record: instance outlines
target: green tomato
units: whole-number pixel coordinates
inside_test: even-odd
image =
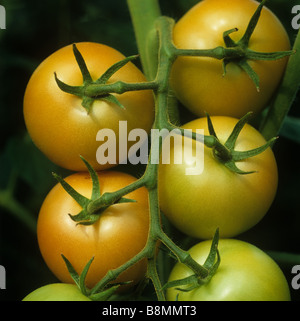
[[[290,301],[290,296],[289,287],[286,279],[283,273],[275,261],[264,252],[253,245],[243,241],[232,239],[221,239],[218,246],[221,259],[220,264],[216,272],[213,276],[210,281],[188,292],[185,292],[175,289],[181,286],[166,289],[167,300],[171,301],[175,300],[178,294],[178,301]],[[208,255],[212,241],[206,240],[195,245],[188,251],[194,259],[200,264],[204,263]],[[190,276],[193,272],[182,263],[177,263],[174,267],[170,274],[169,281],[172,281]],[[188,285],[180,287],[185,289]]]
[[[57,283],[46,285],[41,287],[28,294],[22,301],[91,301],[89,298],[82,294],[76,285],[73,284]]]

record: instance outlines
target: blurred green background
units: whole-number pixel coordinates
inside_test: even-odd
[[[32,73],[39,63],[54,51],[73,42],[84,41],[102,42],[117,49],[127,56],[137,52],[133,29],[125,0],[88,0],[84,1],[74,0],[9,0],[0,2],[6,9],[6,30],[0,30],[0,197],[0,264],[6,268],[6,290],[0,290],[0,300],[20,300],[27,294],[36,288],[49,283],[57,281],[44,263],[39,252],[35,230],[35,224],[39,209],[44,198],[55,182],[51,174],[52,170],[64,175],[69,173],[49,162],[32,144],[26,133],[22,110],[22,101],[26,85]],[[279,173],[279,187],[277,196],[269,212],[261,222],[248,232],[237,237],[248,241],[267,251],[276,251],[300,254],[300,204],[299,200],[300,182],[300,170],[298,153],[300,140],[300,116],[299,101],[297,97],[274,150],[278,161]],[[286,27],[292,42],[296,34],[291,25],[291,8],[300,1],[269,0],[268,5],[278,16]],[[193,0],[160,0],[162,13],[177,19],[197,1]],[[285,273],[290,284],[292,279],[291,266],[300,262],[293,261],[287,264],[282,261],[278,261]],[[292,300],[299,300],[300,292],[291,288]],[[187,116],[187,111],[180,105],[182,117]]]

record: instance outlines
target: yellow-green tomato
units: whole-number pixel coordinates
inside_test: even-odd
[[[170,163],[160,163],[159,168],[159,178],[158,183],[160,207],[162,211],[174,226],[187,235],[202,239],[212,238],[216,229],[220,228],[220,236],[224,238],[233,237],[248,230],[260,221],[268,211],[276,195],[278,180],[278,175],[276,161],[271,148],[258,155],[236,163],[237,167],[244,171],[256,171],[253,173],[244,175],[235,173],[227,168],[218,160],[214,157],[212,149],[205,146],[203,154],[204,164],[203,171],[196,175],[188,175],[187,169],[196,167],[196,153],[196,144],[182,145],[182,140],[170,145]],[[235,146],[235,150],[240,151],[250,150],[266,144],[266,140],[252,125],[246,124],[238,136]],[[211,119],[217,135],[221,143],[225,143],[239,119],[214,115]],[[200,118],[181,126],[194,132],[198,129],[204,129],[204,134],[209,135],[206,118]],[[182,161],[176,164],[174,160],[182,152]],[[165,141],[162,147],[164,152]],[[201,142],[196,143],[203,146]]]
[[[28,294],[22,301],[92,301],[88,297],[82,294],[76,285],[72,284],[60,283],[52,283],[54,284],[49,284],[41,287]]]
[[[249,111],[258,112],[267,105],[278,86],[285,69],[287,59],[268,61],[255,60],[248,61],[260,79],[260,92],[256,90],[254,83],[243,69],[233,62],[227,65],[225,77],[223,74],[222,60],[205,57],[193,57],[183,56],[176,59],[172,70],[171,83],[177,97],[188,109],[196,115],[202,117],[206,111],[211,115],[223,115],[235,117],[241,117]],[[249,0],[203,0],[193,7],[175,24],[173,36],[174,44],[180,49],[212,49],[219,46],[225,46],[222,33],[234,28],[238,28],[238,32],[234,32],[229,36],[237,42],[243,35],[252,16],[259,4],[257,1]],[[280,21],[268,8],[264,7],[257,25],[251,37],[249,44],[249,49],[261,52],[269,52],[290,50],[290,44],[288,35]]]
[[[275,261],[264,252],[252,244],[238,240],[232,239],[221,239],[219,242],[219,251],[221,258],[220,264],[215,274],[210,281],[188,292],[180,291],[170,287],[167,291],[167,300],[171,301],[176,300],[177,294],[179,301],[290,301],[290,293],[287,281],[283,273]],[[208,255],[212,241],[207,240],[194,245],[189,251],[194,260],[200,264],[204,263]],[[171,272],[169,279],[171,281],[184,278],[192,274],[192,271],[183,264],[177,263]]]

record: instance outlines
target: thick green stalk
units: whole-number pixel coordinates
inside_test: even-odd
[[[155,20],[161,15],[159,4],[158,0],[127,0],[129,10],[134,28],[138,49],[140,56],[144,73],[149,81],[150,80],[154,79],[156,75],[157,65],[157,39],[154,27]]]
[[[264,137],[268,140],[273,137],[277,136],[279,133],[286,115],[287,115],[292,105],[300,85],[300,31],[299,31],[293,48],[296,52],[290,57],[282,83],[265,119],[260,127],[260,131]]]

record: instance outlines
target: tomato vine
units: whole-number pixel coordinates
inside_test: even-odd
[[[172,41],[173,37],[174,20],[168,17],[162,16],[158,0],[127,0],[128,5],[136,37],[139,54],[147,82],[129,83],[123,81],[109,82],[110,76],[139,56],[131,56],[114,64],[95,81],[93,81],[82,54],[74,43],[73,51],[83,78],[83,84],[79,86],[72,86],[61,80],[59,74],[54,75],[57,86],[64,92],[77,96],[82,100],[82,105],[89,115],[95,100],[106,100],[124,110],[124,107],[113,94],[122,94],[129,91],[151,90],[155,101],[155,116],[152,130],[176,130],[194,140],[202,142],[205,146],[210,148],[215,159],[237,175],[251,175],[252,172],[243,171],[238,166],[238,162],[260,154],[273,145],[285,118],[293,102],[300,83],[300,58],[298,53],[300,48],[299,32],[292,50],[288,51],[267,53],[255,52],[248,48],[249,41],[257,23],[265,1],[261,3],[253,16],[243,37],[237,42],[233,41],[230,36],[236,29],[224,30],[223,38],[225,46],[203,49],[181,49],[176,47]],[[180,119],[176,117],[176,104],[172,97],[170,85],[171,68],[175,60],[180,56],[203,57],[210,57],[224,62],[224,73],[228,63],[233,62],[249,75],[255,87],[259,90],[259,77],[248,63],[248,60],[275,60],[290,56],[284,78],[271,107],[264,115],[260,131],[267,141],[262,146],[245,151],[235,150],[235,144],[241,131],[250,118],[250,112],[239,120],[225,143],[220,142],[212,120],[207,113],[207,121],[210,135],[201,135],[191,132],[185,132],[180,125]],[[159,201],[158,174],[163,139],[160,137],[156,144],[150,146],[150,154],[146,168],[142,176],[134,182],[117,191],[100,195],[98,177],[93,167],[82,157],[93,183],[93,193],[90,199],[82,196],[67,183],[63,178],[56,174],[54,176],[62,186],[82,207],[81,213],[66,213],[78,224],[88,225],[95,224],[105,209],[118,203],[135,201],[127,199],[126,195],[142,187],[147,187],[149,199],[150,221],[149,233],[146,245],[137,255],[122,265],[110,271],[91,289],[86,288],[85,280],[90,267],[93,263],[92,257],[80,275],[74,268],[71,261],[62,254],[63,259],[75,283],[84,295],[94,300],[108,300],[120,286],[113,283],[119,275],[143,259],[147,259],[147,269],[146,278],[152,281],[158,300],[166,300],[165,290],[170,287],[190,286],[190,290],[207,282],[213,278],[223,258],[218,251],[219,233],[217,228],[211,243],[210,251],[203,265],[199,264],[189,252],[177,245],[164,229]],[[194,273],[186,278],[162,284],[157,266],[158,246],[166,248],[176,260],[190,269]],[[12,204],[13,182],[7,190],[0,193],[0,204],[5,198]],[[32,226],[32,218],[19,207],[10,210],[27,219],[27,224]]]
[[[235,61],[248,73],[257,87],[259,87],[258,77],[247,63],[247,59],[272,60],[291,55],[288,71],[295,63],[297,46],[297,41],[293,51],[273,53],[260,53],[247,50],[247,45],[257,22],[264,2],[259,6],[251,21],[241,41],[234,44],[229,35],[235,30],[224,31],[224,42],[226,46],[202,50],[177,49],[172,42],[172,33],[174,22],[171,18],[160,16],[158,1],[148,0],[143,1],[127,0],[136,32],[137,40],[143,66],[149,82],[132,84],[121,82],[106,84],[107,78],[133,58],[131,57],[113,66],[95,82],[92,82],[88,71],[84,63],[84,59],[74,44],[74,53],[83,75],[84,82],[82,87],[73,87],[60,81],[56,74],[56,81],[61,90],[80,97],[88,111],[92,106],[93,99],[105,99],[112,93],[122,93],[128,91],[149,89],[153,90],[156,108],[153,129],[181,129],[170,121],[169,114],[169,78],[172,64],[178,56],[204,56],[226,61]],[[217,247],[218,243],[218,230],[213,240],[210,253],[205,263],[201,265],[194,260],[189,253],[176,245],[164,231],[161,222],[157,181],[159,160],[162,140],[157,146],[151,146],[152,151],[145,171],[142,177],[135,182],[114,193],[106,193],[95,199],[91,199],[75,221],[81,224],[93,224],[97,219],[97,215],[101,215],[101,209],[114,204],[119,201],[130,192],[144,186],[148,189],[150,209],[150,226],[148,240],[144,249],[133,258],[118,268],[111,271],[91,290],[86,289],[83,280],[79,284],[82,292],[97,300],[97,293],[102,293],[110,282],[114,281],[121,273],[142,259],[147,257],[148,263],[147,278],[151,279],[154,286],[159,300],[165,300],[164,288],[169,285],[162,285],[156,268],[157,242],[163,243],[177,259],[191,269],[195,273],[190,277],[177,281],[172,281],[172,286],[180,286],[186,284],[194,284],[193,288],[213,277],[220,263],[220,258]],[[245,152],[234,151],[233,147],[240,131],[248,120],[250,113],[239,121],[226,145],[219,141],[209,117],[207,115],[210,131],[210,136],[204,136],[204,144],[213,149],[216,157],[220,160],[231,170],[239,174],[249,174],[240,170],[236,167],[235,162],[261,153],[273,144],[274,140],[271,136],[266,144],[256,149]],[[270,110],[266,118],[264,127],[262,131],[267,137],[271,133],[267,128],[269,123],[275,123],[272,119],[277,111],[276,106]],[[290,91],[287,103],[279,109],[281,113],[286,114],[290,106],[297,89],[293,87]],[[64,180],[56,175],[56,177],[70,195],[76,199],[78,196]],[[74,269],[68,259],[64,257],[65,261],[72,276],[77,284],[80,277]],[[94,187],[97,183],[96,176],[92,167],[85,161],[93,180]],[[84,280],[89,267],[92,261],[90,261],[83,273],[82,279]],[[283,119],[281,116],[281,122],[277,122],[277,130],[271,129],[276,135]],[[196,140],[201,138],[195,134],[190,133],[190,137]],[[148,13],[146,23],[142,12],[146,11]],[[297,83],[293,77],[293,83]]]

